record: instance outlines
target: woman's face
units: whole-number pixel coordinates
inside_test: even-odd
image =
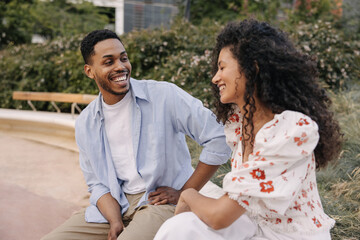
[[[232,51],[231,53],[230,47],[224,47],[220,52],[218,59],[218,70],[211,82],[216,85],[219,89],[220,95],[220,99],[221,103],[225,104],[232,103],[236,103],[241,109],[244,105],[244,99],[246,79],[244,75],[240,73],[239,65],[237,61],[233,56]]]

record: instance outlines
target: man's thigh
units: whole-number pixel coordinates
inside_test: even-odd
[[[171,205],[147,205],[139,207],[135,213],[131,221],[120,235],[117,240],[152,240],[156,234],[156,233],[160,227],[166,220],[174,215],[175,206]]]
[[[85,209],[76,213],[65,222],[57,228],[50,233],[43,237],[41,240],[82,240],[99,240],[103,239],[106,240],[108,234],[109,228],[109,224],[105,223],[87,223],[85,220]]]

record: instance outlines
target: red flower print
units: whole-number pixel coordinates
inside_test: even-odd
[[[233,181],[237,180],[238,182],[242,182],[240,181],[246,178],[243,177],[233,177],[232,180]]]
[[[249,173],[252,175],[253,179],[257,179],[260,180],[260,179],[264,180],[265,178],[265,173],[262,169],[261,171],[258,167],[258,169],[255,169],[251,172]]]
[[[273,124],[265,128],[266,129],[268,129],[274,126],[276,126],[276,124],[280,121],[276,120],[277,121]]]
[[[300,119],[300,120],[295,124],[300,126],[305,125],[309,125],[309,121],[308,123],[307,119],[301,118]]]
[[[237,137],[240,133],[241,134],[240,128],[236,128],[235,131]]]
[[[308,155],[308,152],[307,152],[303,150],[302,150],[301,154],[305,156]]]
[[[292,218],[288,218],[287,223],[292,223],[293,219],[292,221]]]
[[[228,119],[232,122],[239,122],[239,118],[240,119],[238,114],[234,114]]]
[[[319,201],[317,201],[317,205],[322,209],[322,207]]]
[[[287,171],[287,169],[282,172],[281,171],[281,175],[285,174]]]
[[[242,201],[245,205],[249,206],[249,202],[245,200],[242,200]]]
[[[248,168],[250,166],[248,165],[250,164],[247,163],[243,164],[243,166],[244,168]]]
[[[302,137],[294,137],[294,142],[297,143],[297,146],[301,146],[302,144],[307,142],[308,140],[308,138],[306,138],[307,136],[305,132],[303,132],[301,136]]]
[[[307,203],[307,204],[311,209],[313,212],[314,206],[310,201],[308,202]]]
[[[296,202],[298,201],[295,201],[295,204],[294,209],[300,211],[301,211],[301,205]]]
[[[284,181],[288,181],[286,177],[284,176],[282,176],[282,178]]]
[[[276,218],[276,224],[277,224],[281,223],[281,219],[280,218]]]
[[[316,225],[319,229],[322,225],[319,220],[314,217],[311,219],[313,220],[315,225]]]
[[[270,209],[271,212],[277,213],[277,211],[273,209]]]
[[[253,161],[266,161],[266,158],[260,156]]]
[[[275,164],[272,162],[268,163],[272,166]]]
[[[272,185],[272,181],[267,181],[269,182],[261,182],[260,184],[261,190],[259,191],[264,192],[265,192],[269,193],[274,191],[274,186]]]
[[[302,196],[305,198],[307,198],[307,193],[303,188],[302,190]]]

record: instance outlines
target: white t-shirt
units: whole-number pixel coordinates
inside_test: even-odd
[[[131,112],[132,96],[130,90],[122,100],[115,104],[111,105],[106,104],[102,98],[102,103],[105,120],[105,128],[107,137],[110,147],[112,157],[117,176],[120,179],[124,181],[122,188],[125,193],[134,194],[142,192],[146,190],[145,182],[138,173],[134,156],[131,128]]]

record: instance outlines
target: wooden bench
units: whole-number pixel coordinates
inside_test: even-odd
[[[77,104],[88,104],[92,101],[97,97],[97,95],[83,94],[62,93],[50,92],[32,92],[18,91],[14,91],[12,97],[15,100],[26,100],[28,104],[29,104],[33,111],[36,111],[36,109],[32,103],[31,101],[50,101],[52,105],[56,110],[59,114],[61,112],[59,108],[56,104],[55,102],[63,102],[72,103],[71,108],[71,112],[72,116],[75,112],[75,108],[78,112],[82,112],[81,111]]]

